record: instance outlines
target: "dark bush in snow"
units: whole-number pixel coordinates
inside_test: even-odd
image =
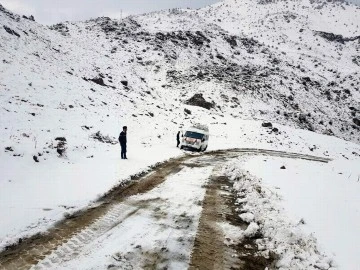
[[[90,138],[92,138],[101,142],[104,143],[116,144],[118,143],[116,139],[113,137],[111,137],[107,135],[106,136],[102,135],[100,131],[99,131],[95,133],[91,135],[90,134]]]
[[[61,156],[64,156],[66,149],[66,138],[64,137],[59,137],[55,138],[56,142],[57,140],[58,142],[55,148],[56,148],[57,153]]]

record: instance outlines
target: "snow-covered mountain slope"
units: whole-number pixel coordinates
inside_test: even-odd
[[[195,94],[202,94],[207,103],[197,96],[215,118],[225,115],[241,118],[264,119],[335,136],[359,143],[360,117],[360,108],[359,7],[341,2],[303,1],[244,1],[228,0],[200,10],[174,10],[129,17],[122,21],[100,18],[84,22],[64,23],[48,28],[30,20],[13,14],[1,7],[1,83],[2,119],[1,124],[2,140],[20,141],[24,148],[29,134],[36,134],[39,149],[60,134],[64,136],[76,127],[76,137],[87,138],[89,134],[88,126],[106,133],[113,133],[123,123],[133,123],[140,126],[151,121],[146,137],[152,135],[157,122],[169,121],[169,130],[177,128],[184,118],[199,120],[197,115],[184,113],[184,103]]]
[[[202,92],[210,99],[221,104],[225,103],[223,110],[236,116],[244,117],[248,116],[264,119],[270,119],[327,134],[331,134],[358,142],[359,123],[358,119],[359,101],[359,44],[360,40],[359,19],[359,7],[339,2],[277,1],[233,1],[229,0],[195,12],[183,11],[174,12],[166,16],[162,14],[151,14],[137,19],[151,32],[167,30],[167,42],[177,44],[175,32],[187,30],[201,31],[208,40],[194,57],[194,53],[187,53],[188,47],[182,50],[174,61],[175,65],[168,73],[172,89],[185,87],[185,96],[189,89]],[[189,16],[195,17],[188,23]]]

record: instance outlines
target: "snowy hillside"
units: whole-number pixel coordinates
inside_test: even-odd
[[[119,21],[101,18],[84,22],[59,24],[49,28],[1,9],[1,54],[2,58],[1,74],[2,100],[4,115],[1,129],[5,136],[24,143],[27,139],[21,133],[36,133],[39,149],[56,136],[65,135],[76,126],[76,137],[88,137],[89,133],[100,130],[106,133],[118,132],[119,122],[130,123],[159,122],[163,119],[172,123],[175,130],[184,116],[184,103],[196,93],[203,95],[214,117],[226,115],[243,118],[270,120],[358,142],[360,126],[359,113],[360,61],[359,57],[360,13],[359,7],[338,2],[330,3],[304,1],[259,1],[226,1],[198,11],[176,10],[132,17]],[[8,121],[12,122],[12,128],[6,129]],[[91,131],[81,126],[94,126]],[[157,108],[156,121],[152,116]],[[191,119],[197,116],[187,115]]]
[[[88,205],[113,187],[126,181],[157,163],[182,154],[175,146],[175,133],[192,122],[201,122],[210,125],[210,150],[243,147],[265,148],[324,156],[335,160],[328,168],[338,168],[336,160],[346,163],[341,182],[350,174],[346,188],[355,190],[359,186],[356,168],[360,154],[360,8],[342,1],[298,0],[227,0],[199,10],[172,10],[127,17],[121,21],[103,17],[81,22],[66,22],[48,27],[30,19],[10,12],[0,5],[0,98],[1,110],[0,133],[0,212],[9,218],[0,222],[0,250],[19,239],[46,229],[64,216]],[[120,163],[120,153],[117,137],[123,125],[128,127],[128,163]],[[352,220],[358,220],[357,203],[349,211]],[[256,171],[253,160],[246,163],[249,170]],[[263,121],[272,122],[271,128],[261,127]]]

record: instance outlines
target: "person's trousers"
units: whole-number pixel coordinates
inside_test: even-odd
[[[121,144],[121,157],[122,159],[126,159],[127,158],[126,155],[126,144]]]
[[[181,140],[177,140],[177,147],[179,147],[180,141]]]

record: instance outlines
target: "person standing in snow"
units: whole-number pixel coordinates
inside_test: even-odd
[[[179,147],[180,141],[180,131],[178,131],[177,136],[177,147]]]
[[[127,136],[126,138],[127,134],[127,126],[123,126],[123,130],[120,134],[119,137],[119,141],[121,148],[121,159],[127,159],[126,154],[127,150],[126,152]]]

